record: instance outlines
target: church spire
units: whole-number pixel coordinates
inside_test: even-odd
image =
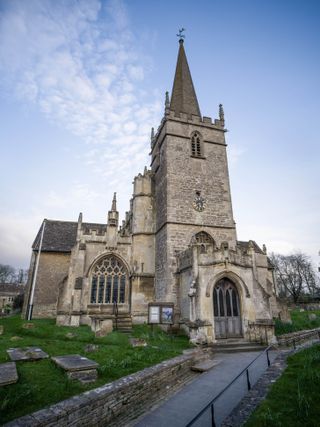
[[[179,40],[179,49],[177,62],[171,98],[170,109],[177,113],[185,113],[191,115],[195,115],[201,117],[201,115],[189,68],[183,44],[185,43],[182,37]]]

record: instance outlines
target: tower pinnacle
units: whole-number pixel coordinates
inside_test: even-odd
[[[113,211],[117,211],[117,209],[116,202],[117,204],[116,197],[116,192],[114,192],[114,194],[112,202],[112,206],[111,210]]]

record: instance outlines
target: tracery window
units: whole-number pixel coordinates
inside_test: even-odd
[[[235,287],[231,282],[226,279],[223,279],[216,285],[213,292],[214,310],[214,316],[218,317],[222,317],[226,316],[229,317],[235,317],[239,316],[239,300],[237,291]]]
[[[191,155],[195,157],[203,157],[203,150],[201,137],[199,133],[198,132],[194,132],[191,137]]]
[[[208,250],[209,245],[214,245],[214,241],[211,236],[207,233],[203,231],[201,231],[193,236],[191,242],[191,244],[196,245],[200,247],[200,253],[207,253],[207,248]]]
[[[125,303],[126,298],[128,277],[127,270],[121,260],[114,256],[110,255],[98,261],[93,268],[91,275],[91,281],[90,304],[100,304]]]

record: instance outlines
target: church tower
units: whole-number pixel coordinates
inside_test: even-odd
[[[232,208],[226,150],[223,106],[219,105],[219,119],[213,120],[208,117],[202,117],[184,49],[183,38],[180,38],[178,56],[171,98],[166,93],[165,113],[157,132],[151,139],[151,167],[154,174],[156,219],[155,242],[155,291],[157,300],[178,303],[177,255],[189,247],[194,236],[201,232],[207,233],[213,240],[215,247],[236,248],[236,231]]]

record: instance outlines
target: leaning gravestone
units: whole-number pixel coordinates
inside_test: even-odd
[[[99,364],[85,357],[75,354],[77,355],[56,356],[51,358],[58,366],[65,370],[69,379],[74,379],[78,380],[82,383],[87,383],[96,381],[97,377],[97,368]]]
[[[7,352],[11,360],[15,362],[16,361],[32,361],[44,359],[49,357],[47,353],[44,352],[44,351],[37,347],[27,347],[23,348],[11,348],[7,350]]]
[[[16,368],[16,364],[13,362],[6,362],[8,363],[4,363],[0,364],[0,386],[3,386],[11,384],[16,383],[18,379],[18,376]]]

